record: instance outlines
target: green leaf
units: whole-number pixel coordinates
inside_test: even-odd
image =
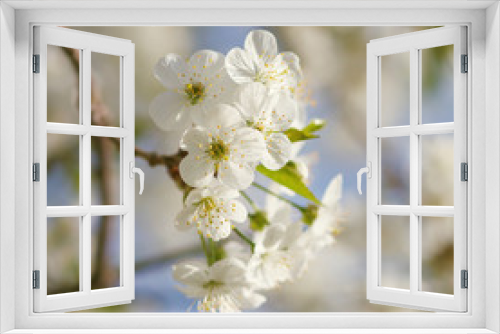
[[[318,136],[307,133],[302,130],[299,130],[295,128],[289,128],[289,129],[285,131],[285,135],[287,135],[288,139],[292,142],[302,141],[311,139],[318,138]]]
[[[326,125],[326,121],[321,119],[313,119],[303,130],[304,132],[309,133],[313,133],[320,130]]]
[[[284,132],[291,142],[303,141],[320,137],[312,133],[320,130],[325,126],[326,122],[325,120],[317,119],[313,119],[310,123],[301,130],[294,128],[290,128]]]
[[[268,222],[267,216],[265,212],[259,210],[252,214],[248,215],[250,223],[250,228],[255,231],[262,231],[266,225],[269,225],[269,220]]]
[[[297,170],[295,163],[289,161],[284,167],[279,170],[275,171],[267,169],[262,165],[257,166],[256,170],[260,173],[274,181],[288,188],[293,191],[297,194],[321,206],[321,203],[303,182]]]

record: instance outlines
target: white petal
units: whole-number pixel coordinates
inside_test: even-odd
[[[255,234],[254,238],[256,246],[255,249],[256,252],[265,252],[278,249],[285,235],[286,229],[285,225],[281,224],[272,224],[274,225],[269,225],[261,232]]]
[[[292,52],[286,52],[282,53],[282,59],[286,62],[290,70],[294,73],[296,80],[296,81],[300,81],[302,78],[302,72],[301,70],[299,57],[294,53]]]
[[[246,127],[245,128],[241,128],[234,131],[235,135],[231,144],[231,157],[234,161],[251,162],[255,162],[261,159],[265,155],[266,151],[266,144],[263,135],[257,130]]]
[[[277,55],[277,42],[275,36],[271,33],[267,31],[263,30],[255,30],[250,32],[247,36],[245,40],[245,49],[252,52],[255,56],[262,56],[263,60],[267,61],[268,58],[273,57]]]
[[[193,54],[188,61],[188,65],[191,73],[200,73],[202,77],[211,77],[215,75],[221,71],[224,67],[225,60],[223,54],[210,50],[200,50]]]
[[[179,230],[184,231],[189,229],[193,226],[194,222],[192,220],[193,217],[196,212],[196,207],[192,206],[193,205],[188,205],[180,211],[176,217],[175,221],[175,225]]]
[[[187,196],[185,201],[186,205],[193,205],[203,199],[204,191],[203,193],[204,188],[199,188],[191,190]]]
[[[203,152],[207,150],[211,140],[208,133],[205,129],[199,127],[195,127],[188,130],[184,135],[181,141],[181,148],[190,152],[196,152],[200,151]]]
[[[160,128],[166,131],[180,131],[186,129],[190,123],[189,115],[184,111],[185,101],[183,96],[173,91],[167,91],[154,98],[150,105],[149,112],[152,119]]]
[[[241,284],[245,275],[245,266],[243,262],[239,259],[230,257],[216,262],[210,267],[210,278],[214,280],[228,284],[234,283]]]
[[[188,154],[181,162],[179,167],[181,176],[184,181],[189,185],[193,187],[203,187],[209,185],[212,181],[214,177],[215,167],[212,162],[207,162],[207,158],[201,157],[198,161],[197,155],[193,154]]]
[[[207,267],[205,263],[201,261],[195,260],[188,261],[184,261],[180,263],[176,264],[172,266],[172,274],[174,279],[179,282],[187,285],[198,286],[202,286],[207,280],[207,276],[206,271]]]
[[[239,301],[243,309],[252,309],[260,307],[266,300],[265,296],[245,287],[239,294],[242,298]]]
[[[218,178],[220,182],[230,187],[240,190],[248,188],[254,179],[254,170],[244,162],[240,163],[236,163],[231,161],[223,161],[220,165],[218,173]]]
[[[218,184],[218,185],[211,188],[211,192],[212,196],[224,199],[231,199],[239,197],[239,192],[236,190],[226,186]]]
[[[270,99],[269,95],[269,91],[266,86],[257,82],[246,84],[240,86],[238,93],[238,106],[245,119],[253,121],[257,120],[263,110],[267,110],[267,101],[265,101]]]
[[[223,208],[224,212],[224,216],[228,218],[229,220],[241,223],[245,221],[248,215],[247,211],[245,207],[240,201],[236,200],[232,199],[234,200],[229,200],[224,202]]]
[[[274,125],[274,131],[283,131],[289,128],[294,120],[297,112],[297,103],[286,94],[279,94],[279,99],[276,105],[275,113],[272,114],[273,118],[272,118]]]
[[[175,54],[168,54],[159,60],[155,66],[153,70],[154,75],[166,88],[173,89],[180,88],[183,84],[180,75],[187,73],[186,63],[184,59],[180,56]]]
[[[267,168],[273,170],[277,170],[283,167],[288,161],[290,157],[291,153],[291,144],[287,136],[281,133],[274,133],[270,135],[266,141],[267,147],[267,153],[262,159],[262,164]]]
[[[208,115],[203,126],[213,131],[219,129],[226,129],[229,131],[235,129],[239,127],[243,124],[243,120],[238,110],[232,106],[227,104],[220,104],[211,109]]]
[[[326,190],[322,199],[322,202],[325,206],[330,207],[334,207],[341,198],[342,196],[342,187],[343,179],[342,174],[338,174],[335,178],[331,180]]]
[[[259,70],[258,63],[253,59],[252,55],[248,52],[239,48],[234,48],[227,54],[225,62],[226,68],[228,74],[234,81],[239,84],[253,82]]]

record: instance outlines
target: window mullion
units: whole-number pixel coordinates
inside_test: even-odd
[[[82,260],[80,263],[81,282],[83,282],[83,287],[82,291],[90,293],[91,288],[91,215],[88,211],[82,218],[82,232],[80,235],[81,245],[80,249]],[[81,94],[81,109],[82,125],[89,128],[91,124],[91,51],[88,49],[83,49],[82,56],[80,64],[82,73]],[[82,187],[83,191],[82,198],[83,206],[87,208],[91,207],[91,134],[88,132],[82,136],[81,159],[80,163],[82,172]]]
[[[419,156],[419,142],[418,135],[415,134],[414,130],[418,124],[419,110],[419,94],[420,66],[418,50],[414,48],[410,50],[410,127],[412,130],[410,133],[410,207],[411,211],[410,216],[410,289],[411,293],[417,293],[419,284],[419,243],[420,236],[419,229],[419,217],[412,211],[419,203],[419,165],[420,161]]]

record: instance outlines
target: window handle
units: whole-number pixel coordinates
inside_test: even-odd
[[[361,185],[361,179],[363,174],[365,173],[367,174],[367,178],[371,178],[371,162],[367,162],[367,167],[362,168],[358,171],[357,176],[357,188],[360,195],[362,194]]]
[[[134,167],[134,163],[132,160],[129,164],[129,177],[132,179],[134,179],[134,173],[139,175],[140,190],[139,192],[140,196],[143,192],[144,188],[144,173],[140,168]]]

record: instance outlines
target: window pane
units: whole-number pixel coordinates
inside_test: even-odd
[[[100,289],[120,286],[120,259],[121,255],[120,251],[121,247],[120,240],[120,224],[121,216],[92,216],[92,223],[92,289]]]
[[[47,218],[47,295],[80,291],[79,282],[79,272],[80,240],[79,236],[80,222],[80,217],[67,217],[63,218]]]
[[[422,291],[450,294],[454,294],[454,225],[453,218],[449,217],[421,217],[422,231],[421,243],[422,265]]]
[[[454,93],[453,70],[453,55],[454,49],[453,45],[439,47],[421,50],[422,68],[422,123],[454,122]]]
[[[79,136],[54,134],[47,134],[47,206],[61,206],[80,205],[80,177],[79,173],[80,145],[80,140]]]
[[[92,102],[93,106],[92,115],[92,125],[99,125],[120,127],[120,100],[120,87],[121,83],[120,72],[120,57],[116,56],[93,52],[91,56],[92,72]]]
[[[92,181],[92,205],[118,205],[121,203],[120,194],[121,185],[120,184],[121,167],[120,162],[120,152],[121,144],[120,139],[103,137],[91,137]]]
[[[79,50],[49,45],[47,47],[47,122],[70,123],[77,124],[80,122],[79,109],[79,67],[71,61],[75,51],[79,53]]]
[[[442,134],[440,135],[429,135],[421,136],[422,168],[422,205],[433,205],[454,206],[454,151],[453,134]]]
[[[382,204],[387,205],[409,205],[409,137],[392,137],[390,138],[381,138],[381,194]]]
[[[409,217],[405,216],[381,216],[381,286],[388,287],[406,289],[410,288],[410,278],[409,237]]]
[[[380,122],[382,127],[404,125],[409,125],[409,119],[410,105],[409,101],[410,81],[410,74],[409,69],[410,59],[409,52],[390,55],[380,57],[381,61],[381,91],[380,95],[381,103],[381,109]]]

